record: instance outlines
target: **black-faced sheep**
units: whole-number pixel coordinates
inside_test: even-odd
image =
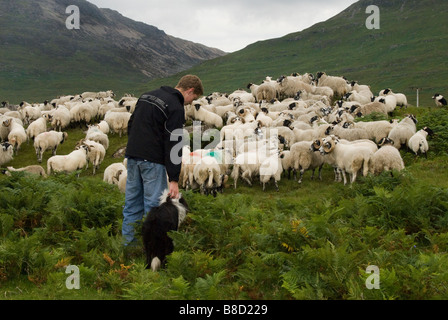
[[[436,93],[432,98],[435,102],[436,106],[440,107],[447,106],[447,100],[440,94]]]

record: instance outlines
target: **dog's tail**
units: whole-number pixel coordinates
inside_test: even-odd
[[[157,257],[156,257],[152,259],[151,263],[151,267],[152,271],[156,272],[161,266],[161,260]]]

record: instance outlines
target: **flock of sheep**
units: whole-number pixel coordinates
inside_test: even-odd
[[[0,153],[0,166],[9,162],[20,153],[21,145],[26,142],[33,143],[36,152],[37,162],[41,164],[43,155],[47,151],[52,151],[52,156],[47,160],[47,172],[39,165],[32,165],[24,168],[16,169],[8,166],[6,173],[10,171],[26,171],[44,176],[49,175],[54,172],[65,172],[69,173],[88,168],[90,163],[93,167],[93,174],[95,174],[105,157],[109,144],[108,134],[112,132],[121,135],[127,132],[128,122],[138,99],[134,97],[126,96],[118,101],[114,100],[114,95],[112,91],[106,92],[85,92],[79,95],[71,96],[65,96],[38,104],[23,102],[18,106],[10,106],[7,102],[3,102],[0,111],[0,136],[2,143]],[[88,127],[85,138],[78,142],[73,151],[66,155],[57,155],[57,149],[67,139],[68,135],[64,130],[72,126]],[[120,177],[118,173],[108,180],[116,184],[120,181]]]
[[[388,89],[382,90],[376,97],[368,86],[348,81],[344,78],[319,72],[315,76],[310,74],[283,76],[275,80],[268,76],[261,84],[249,84],[246,90],[237,90],[229,94],[215,93],[197,100],[185,107],[186,118],[197,121],[219,131],[219,137],[212,148],[192,150],[188,145],[183,147],[182,170],[179,183],[184,189],[199,188],[203,194],[222,192],[228,178],[232,177],[235,189],[240,178],[251,186],[257,178],[265,189],[268,182],[273,179],[276,189],[284,173],[299,172],[301,184],[305,171],[319,169],[319,179],[324,165],[334,167],[335,181],[347,181],[347,173],[351,183],[355,182],[358,174],[378,174],[384,171],[401,170],[405,167],[399,151],[402,146],[406,146],[416,154],[425,154],[428,150],[427,136],[433,132],[428,128],[416,131],[417,118],[410,115],[401,120],[361,122],[356,119],[374,113],[380,113],[388,116],[398,107],[407,107],[406,95]],[[9,171],[24,170],[47,176],[54,172],[72,172],[86,168],[91,162],[94,175],[103,161],[109,145],[108,133],[126,134],[128,122],[138,98],[126,96],[116,102],[112,91],[102,92],[87,92],[73,96],[65,96],[39,104],[22,103],[12,108],[5,102],[0,110],[0,167],[9,162],[18,154],[23,143],[33,140],[39,164],[45,151],[53,151],[47,162],[47,172],[39,165],[16,169],[8,167]],[[68,138],[65,129],[78,124],[89,126],[86,135],[69,155],[56,155],[58,146]],[[127,178],[126,160],[111,165],[105,169],[103,180],[116,185],[124,192]],[[443,105],[444,97],[435,94],[434,99],[437,105]]]

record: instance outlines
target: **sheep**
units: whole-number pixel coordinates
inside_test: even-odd
[[[369,169],[369,163],[370,159],[374,153],[371,148],[352,144],[353,145],[341,143],[335,136],[328,136],[322,140],[322,144],[319,150],[322,155],[326,155],[333,154],[335,165],[342,173],[345,186],[347,183],[346,173],[349,173],[350,177],[350,183],[355,183],[357,176],[359,170],[363,169],[362,173],[364,177],[368,175]]]
[[[292,158],[291,151],[289,150],[282,150],[284,151],[280,152],[279,156],[281,160],[283,171],[288,173],[288,179],[292,178],[291,177],[291,171],[293,171],[293,175],[295,180],[296,180],[296,171],[294,168],[294,162],[293,164],[294,159]]]
[[[341,126],[337,125],[331,125],[333,126],[329,126],[325,133],[328,135],[333,134],[339,137],[339,138],[351,141],[366,139],[369,139],[369,136],[366,130],[362,128],[359,128],[347,129]]]
[[[52,172],[63,172],[70,173],[87,167],[87,156],[89,151],[89,147],[85,145],[82,145],[67,155],[58,155],[50,157],[47,162],[47,175],[50,176]],[[79,177],[79,172],[77,176]]]
[[[113,184],[116,184],[121,193],[125,194],[126,192],[127,177],[128,173],[127,169],[120,169],[113,178]]]
[[[350,113],[354,114],[359,117],[367,115],[374,113],[379,113],[383,114],[387,116],[389,112],[388,108],[386,104],[379,101],[375,101],[362,105],[352,105],[350,109]]]
[[[416,132],[416,123],[418,123],[417,119],[413,115],[409,115],[402,119],[399,123],[393,127],[388,136],[388,138],[392,140],[395,148],[400,149],[402,145],[407,145],[409,140]]]
[[[368,139],[370,139],[376,142],[377,144],[382,139],[387,137],[394,126],[394,122],[390,121],[382,120],[380,121],[358,122],[354,124],[355,129],[356,128],[360,128],[365,129],[368,135]],[[349,123],[344,123],[343,127],[345,128],[348,124]]]
[[[315,178],[314,177],[315,169],[319,168],[319,179],[322,180],[321,174],[322,168],[325,162],[324,157],[320,154],[312,151],[311,146],[313,142],[311,141],[301,141],[292,145],[290,149],[293,166],[294,170],[300,172],[300,177],[297,183],[301,184],[302,182],[304,173],[308,170],[312,170],[312,174],[311,179]]]
[[[13,172],[25,172],[38,175],[44,177],[46,177],[47,176],[43,167],[39,165],[32,165],[22,168],[16,169],[13,167],[7,167],[8,171]]]
[[[431,98],[435,101],[436,106],[440,107],[447,106],[447,100],[441,94],[437,93]]]
[[[274,83],[266,82],[258,86],[255,97],[256,98],[256,102],[269,101],[274,100],[277,96],[277,90]]]
[[[42,133],[47,131],[47,120],[43,117],[42,117],[30,123],[30,124],[26,130],[28,141],[30,140],[34,140],[36,136]]]
[[[108,124],[110,129],[112,132],[118,133],[121,138],[123,133],[127,133],[128,124],[131,116],[132,114],[128,112],[114,112],[108,111],[105,116],[104,119]]]
[[[99,127],[97,126],[90,126],[86,134],[86,139],[89,140],[97,142],[103,145],[103,147],[107,150],[109,147],[109,140],[108,135],[101,131]]]
[[[87,156],[88,162],[92,163],[93,169],[93,175],[95,175],[97,169],[99,169],[100,164],[103,162],[106,154],[106,150],[103,145],[97,142],[90,140],[84,139],[79,142],[77,146],[85,145],[89,147],[88,158]],[[88,164],[86,168],[87,170],[88,166]]]
[[[318,86],[322,87],[323,86],[329,87],[334,91],[335,95],[337,95],[341,97],[348,93],[351,89],[350,85],[347,82],[344,78],[340,77],[333,76],[329,76],[324,72],[318,72],[317,75],[317,82]]]
[[[7,119],[3,121],[3,126],[9,129],[8,138],[8,140],[11,145],[13,145],[14,150],[14,154],[17,154],[23,142],[27,141],[27,135],[25,130],[22,125],[10,118]]]
[[[363,104],[367,104],[371,102],[371,97],[365,95],[357,92],[358,91],[352,91],[344,95],[345,100],[351,102],[355,101],[360,103]]]
[[[399,93],[395,93],[390,89],[389,88],[382,90],[379,94],[383,96],[386,96],[391,95],[395,97],[397,102],[396,103],[397,106],[403,107],[407,108],[408,104],[407,98],[405,94]]]
[[[119,181],[113,178],[116,177],[118,172],[121,170],[123,171],[126,170],[126,167],[124,163],[122,162],[118,163],[115,163],[108,166],[105,170],[103,176],[103,181],[104,181],[110,184],[117,184],[115,183]]]
[[[0,166],[9,162],[13,160],[14,155],[14,151],[13,147],[10,143],[6,142],[5,142],[1,144],[0,153]]]
[[[51,127],[52,129],[58,131],[62,132],[61,131],[66,128],[70,125],[71,118],[70,111],[65,106],[59,105],[54,111],[49,118]]]
[[[32,106],[26,105],[21,106],[18,110],[22,115],[22,119],[24,120],[25,124],[28,124],[35,120],[39,119],[41,116],[41,110],[38,108]]]
[[[381,102],[381,103],[385,104],[386,110],[387,110],[387,114],[392,113],[395,109],[397,105],[397,98],[393,95],[388,95],[386,96],[380,96],[375,98],[375,101]]]
[[[379,144],[380,148],[374,153],[370,160],[369,169],[372,174],[377,175],[385,171],[390,171],[395,170],[400,171],[405,168],[403,160],[400,153],[396,148],[392,146],[393,142],[387,138],[382,138]]]
[[[34,146],[36,153],[38,162],[41,163],[43,154],[45,151],[51,149],[52,151],[52,155],[55,157],[58,146],[64,142],[67,139],[68,135],[66,132],[60,132],[52,130],[52,131],[42,133],[37,136],[34,141]]]
[[[276,154],[271,155],[264,160],[260,165],[259,170],[260,181],[263,186],[263,191],[267,190],[266,189],[266,184],[273,178],[275,186],[277,193],[279,190],[278,183],[281,179],[281,174],[282,176],[283,170],[282,163],[278,153],[274,153]]]
[[[194,118],[197,120],[202,121],[208,125],[211,125],[219,129],[223,127],[223,118],[218,115],[203,108],[200,104],[196,104],[194,107]]]
[[[74,107],[70,108],[71,122],[79,122],[81,127],[83,122],[86,125],[91,122],[91,121],[97,113],[89,102],[84,102],[82,103],[77,103]]]
[[[208,195],[209,193],[213,193],[213,195],[216,195],[215,190],[221,186],[222,180],[221,174],[220,167],[216,158],[209,156],[204,156],[195,166],[193,172],[195,182],[199,184],[201,193]]]
[[[298,91],[304,91],[310,93],[314,92],[314,88],[310,85],[302,81],[301,81],[299,77],[287,76],[282,76],[277,80],[278,86],[277,90],[279,99],[294,98],[297,94]]]
[[[426,127],[424,127],[424,128],[418,131],[409,139],[408,144],[408,148],[415,153],[416,157],[420,151],[421,154],[425,154],[426,159],[427,157],[427,153],[429,149],[429,148],[427,140],[428,133],[431,137],[434,133],[430,128]]]

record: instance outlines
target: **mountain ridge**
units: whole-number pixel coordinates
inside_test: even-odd
[[[116,87],[122,87],[134,83],[143,83],[153,78],[165,77],[187,69],[203,61],[225,55],[221,50],[171,36],[156,27],[132,20],[111,9],[102,9],[84,0],[43,0],[32,2],[21,0],[1,0],[0,9],[4,14],[0,22],[0,47],[5,53],[0,61],[1,81],[6,84],[0,91],[1,96],[11,100],[18,94],[18,99],[30,99],[27,90],[36,91],[33,87],[40,88],[48,95],[64,94],[71,89],[75,91],[104,90]],[[66,28],[66,21],[71,15],[66,13],[66,8],[71,5],[78,6],[80,13],[80,30]],[[39,98],[44,93],[37,92]],[[41,82],[45,82],[44,89]]]

